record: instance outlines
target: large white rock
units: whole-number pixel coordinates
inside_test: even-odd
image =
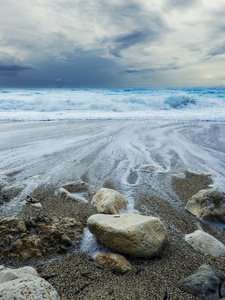
[[[25,268],[13,269],[3,268],[0,272],[0,298],[6,300],[19,299],[34,300],[32,299],[39,300],[45,299],[52,300],[61,300],[58,294],[51,284],[42,278],[38,276],[38,275],[35,269],[31,267],[23,267]]]
[[[225,248],[224,244],[209,234],[201,230],[197,230],[192,233],[185,235],[185,240],[190,244],[198,251],[199,251],[204,254],[211,255],[215,257],[224,257],[225,259]]]
[[[210,220],[219,221],[225,222],[225,194],[215,189],[211,188],[212,189],[207,189],[199,191],[196,195],[192,196],[188,201],[186,205],[186,209],[199,218],[206,220]]]
[[[87,222],[88,227],[92,234],[94,234],[99,240],[110,248],[118,252],[130,255],[137,257],[150,257],[156,254],[160,249],[168,234],[166,228],[162,222],[158,218],[136,214],[108,215],[97,214],[90,217]]]
[[[29,266],[25,266],[27,267],[22,267],[18,269],[4,268],[0,271],[0,284],[4,283],[5,282],[20,278],[22,277],[33,276],[39,277],[39,276],[36,270],[33,268]]]
[[[122,209],[126,209],[128,202],[128,200],[122,195],[118,192],[112,189],[106,188],[102,188],[93,196],[92,201],[92,203],[97,209],[100,212],[108,214],[119,214],[119,213]]]

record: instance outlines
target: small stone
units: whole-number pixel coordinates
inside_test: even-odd
[[[152,165],[146,164],[147,165],[143,165],[138,168],[139,171],[142,171],[155,172],[160,170],[156,167]]]
[[[70,193],[69,191],[64,188],[60,188],[58,191],[59,196],[65,198],[67,200],[73,200],[83,203],[88,203],[88,200],[85,199],[78,196],[78,195]]]
[[[41,209],[42,208],[42,204],[40,203],[34,203],[30,205],[34,206],[33,207]]]
[[[17,224],[17,227],[19,231],[26,232],[27,229],[24,221],[23,220],[19,220]]]
[[[218,221],[225,222],[225,194],[213,188],[202,190],[201,190],[195,195],[191,197],[188,201],[186,205],[186,209],[199,218],[206,220]]]
[[[119,214],[122,209],[126,209],[128,202],[128,200],[122,195],[118,192],[112,189],[106,188],[101,188],[93,197],[91,203],[97,208],[98,212],[99,212],[107,214]]]
[[[60,197],[62,197],[66,198],[66,196],[70,193],[64,188],[59,188],[58,193]]]
[[[71,245],[72,243],[70,238],[66,235],[62,235],[61,238],[62,245],[63,244],[67,246]]]
[[[132,267],[130,263],[121,255],[117,254],[111,254],[98,252],[93,258],[93,259],[98,261],[101,264],[105,265],[109,268],[114,272],[119,274],[123,274],[127,272],[127,271],[131,271]]]
[[[202,299],[211,300],[216,300],[221,298],[222,297],[220,296],[225,297],[225,284],[224,286],[225,278],[225,274],[216,270],[212,269],[210,266],[206,265],[202,265],[197,271],[196,273],[184,279],[180,280],[177,284],[178,288],[179,288],[184,291]]]
[[[192,233],[185,235],[185,240],[194,247],[195,250],[199,251],[204,254],[209,255],[211,255],[215,257],[224,257],[225,259],[225,246],[218,240],[212,236],[205,232],[201,230],[197,230]]]
[[[71,193],[75,193],[84,192],[89,190],[89,185],[86,183],[82,181],[75,181],[67,183],[63,185],[62,184],[62,188],[63,188],[70,192]]]
[[[37,203],[40,201],[35,198],[30,196],[28,196],[27,195],[26,200],[28,203],[34,203],[32,204]]]

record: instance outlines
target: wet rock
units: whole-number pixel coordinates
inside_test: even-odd
[[[119,214],[119,213],[122,209],[126,209],[128,202],[128,200],[122,195],[118,192],[112,189],[106,188],[101,188],[93,197],[91,202],[97,209],[100,212],[108,214]]]
[[[166,228],[162,222],[158,218],[136,214],[108,215],[97,214],[90,217],[87,222],[88,227],[92,234],[94,234],[99,240],[110,248],[120,253],[131,255],[137,257],[150,257],[154,255],[159,251],[165,240],[168,234]]]
[[[218,221],[225,222],[225,194],[215,189],[211,188],[212,189],[207,189],[199,191],[196,195],[192,196],[188,201],[186,205],[186,209],[199,218],[206,220]]]
[[[207,255],[211,255],[215,257],[224,257],[225,259],[225,245],[215,238],[207,233],[201,230],[197,230],[192,233],[185,235],[185,240],[194,247],[194,249],[202,253]]]
[[[40,209],[43,207],[41,203],[35,203],[30,205],[34,206],[33,207]]]
[[[93,259],[98,261],[101,264],[106,266],[114,272],[119,274],[123,274],[127,272],[127,271],[131,271],[132,267],[131,265],[122,255],[116,254],[103,253],[99,252],[93,258]]]
[[[138,210],[134,209],[132,210],[128,213],[137,214],[141,214]]]
[[[39,201],[39,200],[33,197],[29,196],[27,196],[25,200],[29,203],[38,203]]]
[[[160,170],[156,167],[152,165],[146,164],[147,165],[143,165],[138,168],[139,171],[144,171],[153,172],[158,171]]]
[[[182,290],[202,299],[207,300],[216,300],[225,297],[225,284],[224,286],[225,278],[225,274],[216,270],[212,269],[210,266],[206,265],[202,265],[197,271],[196,273],[184,279],[180,280],[177,284],[178,287]]]
[[[32,276],[39,276],[37,272],[34,268],[29,266],[23,267],[17,269],[5,268],[3,265],[1,270],[0,268],[0,284],[16,279],[23,277]]]
[[[37,216],[36,218],[23,219],[11,218],[7,218],[0,220],[0,259],[15,258],[20,259],[24,261],[30,258],[43,256],[47,253],[62,252],[67,250],[70,245],[75,245],[80,243],[83,227],[82,223],[72,218],[54,218]]]
[[[66,189],[68,192],[73,193],[87,192],[89,189],[89,185],[83,181],[75,181],[67,183],[63,185],[62,184],[62,188]]]
[[[44,279],[39,277],[35,269],[31,267],[24,267],[17,269],[12,269],[4,268],[0,270],[0,297],[5,300],[20,299],[28,299],[26,300],[39,299],[60,300],[59,296],[55,289]]]
[[[69,192],[69,191],[64,188],[60,188],[58,192],[59,196],[65,198],[66,200],[71,199],[69,200],[73,200],[83,203],[88,203],[88,200],[83,197],[80,197],[80,195],[76,193],[73,193],[75,194]]]

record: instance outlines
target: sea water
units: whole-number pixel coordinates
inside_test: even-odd
[[[0,89],[0,120],[41,121],[49,120],[108,119],[138,119],[177,120],[204,120],[225,121],[225,89],[212,88],[198,89],[77,89],[66,89],[58,88],[56,89]]]
[[[208,89],[59,89],[0,89],[0,179],[8,182],[7,188],[17,188],[22,190],[19,196],[1,207],[0,217],[9,216],[19,211],[24,198],[41,185],[50,184],[58,188],[64,183],[88,177],[89,184],[97,191],[104,183],[109,182],[113,184],[119,192],[126,196],[129,202],[128,211],[134,209],[137,190],[142,191],[146,185],[151,187],[151,193],[156,193],[184,212],[184,206],[171,188],[171,181],[174,176],[185,176],[185,171],[199,173],[204,172],[213,174],[213,185],[225,192],[224,180],[225,172],[225,89],[212,88]],[[82,249],[92,254],[99,250],[100,246],[86,228],[82,245]],[[149,164],[156,168],[156,172],[137,171],[138,166]]]

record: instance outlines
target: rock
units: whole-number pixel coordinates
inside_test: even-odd
[[[83,229],[83,224],[73,218],[54,218],[37,216],[36,218],[23,219],[11,218],[7,218],[0,220],[0,259],[17,258],[25,261],[30,258],[44,256],[46,253],[65,252],[71,244],[75,245],[80,243],[80,241]]]
[[[182,290],[200,298],[200,299],[209,300],[216,300],[225,297],[225,284],[224,286],[225,278],[225,274],[216,270],[212,269],[210,266],[206,265],[202,265],[197,271],[196,273],[184,279],[180,280],[177,284],[178,287]]]
[[[106,266],[112,270],[114,272],[119,274],[123,274],[127,272],[127,271],[131,271],[132,268],[131,265],[122,255],[116,254],[103,253],[99,252],[93,258],[93,259],[98,261],[101,264]]]
[[[63,188],[70,192],[71,193],[77,193],[84,192],[89,190],[89,185],[86,183],[82,181],[75,181],[67,183],[63,185],[62,184],[62,188]]]
[[[69,200],[74,200],[82,203],[86,203],[89,201],[87,200],[86,199],[79,196],[77,196],[79,195],[75,193],[75,194],[70,193],[69,191],[64,188],[60,188],[58,192],[59,196],[65,198],[66,200],[71,199]]]
[[[141,214],[138,210],[134,209],[132,210],[128,213],[137,214]]]
[[[101,188],[93,197],[91,202],[97,209],[100,212],[108,214],[119,214],[119,213],[122,209],[126,209],[128,202],[128,200],[122,195],[118,192],[112,189],[106,188]]]
[[[225,259],[225,246],[218,240],[212,236],[205,232],[201,230],[197,230],[193,232],[193,233],[185,235],[185,240],[194,247],[195,250],[199,251],[204,254],[209,255],[211,255],[215,257],[224,257]]]
[[[59,296],[55,289],[44,279],[39,277],[35,269],[31,267],[22,267],[24,268],[14,269],[3,268],[0,272],[0,298],[5,300],[20,299],[25,299],[29,300],[38,299],[61,300]]]
[[[186,205],[186,209],[199,218],[206,220],[218,221],[225,222],[225,195],[224,193],[212,188],[208,189],[207,189],[199,191],[196,195],[192,196],[188,201]]]
[[[39,201],[39,200],[33,197],[28,195],[25,200],[26,201],[29,203],[38,203]]]
[[[139,171],[144,171],[153,172],[158,171],[160,170],[156,167],[152,165],[146,164],[147,165],[143,165],[138,168]]]
[[[201,172],[197,174],[199,175],[208,176],[212,176],[216,177],[216,175],[208,172]]]
[[[42,204],[40,203],[35,203],[30,205],[34,206],[33,207],[41,209],[42,208]]]
[[[150,257],[156,254],[160,249],[168,234],[166,228],[162,222],[156,217],[144,216],[137,214],[131,214],[127,214],[117,215],[105,215],[99,214],[93,215],[87,220],[87,224],[89,229],[99,240],[110,248],[118,252],[123,253],[137,257]]]
[[[18,269],[2,268],[4,269],[0,270],[0,284],[4,283],[5,282],[23,277],[32,276],[39,276],[36,270],[33,268],[29,266],[25,266],[27,267],[22,267]]]

